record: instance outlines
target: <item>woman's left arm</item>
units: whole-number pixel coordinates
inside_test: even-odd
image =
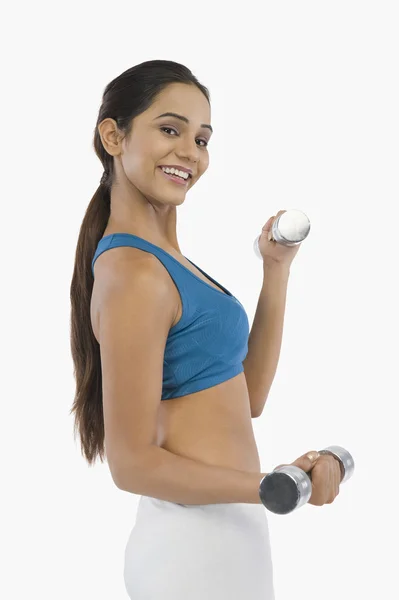
[[[250,402],[252,419],[261,415],[274,379],[279,359],[282,340],[287,291],[290,269],[288,265],[272,264],[263,264],[263,282],[254,319],[248,340],[248,353],[243,363]]]

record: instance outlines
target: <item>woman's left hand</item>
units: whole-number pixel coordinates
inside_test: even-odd
[[[271,231],[273,223],[279,216],[288,211],[284,210],[280,210],[276,215],[271,217],[262,228],[262,232],[258,240],[258,247],[263,259],[264,265],[269,266],[282,266],[289,268],[301,245],[301,244],[293,246],[286,246],[271,239]]]

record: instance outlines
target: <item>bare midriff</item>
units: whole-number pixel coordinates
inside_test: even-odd
[[[161,401],[159,412],[156,444],[176,454],[212,465],[252,472],[260,472],[260,462],[253,430],[247,387],[244,372],[235,377],[211,388],[177,398]]]

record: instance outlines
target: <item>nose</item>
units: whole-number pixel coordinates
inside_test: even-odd
[[[179,157],[184,158],[188,160],[193,163],[198,163],[200,156],[200,149],[196,143],[195,140],[191,141],[186,139],[186,140],[181,139],[179,144],[177,148],[177,153]]]

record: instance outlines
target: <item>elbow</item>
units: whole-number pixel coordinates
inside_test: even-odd
[[[122,460],[115,461],[111,464],[109,464],[111,475],[114,483],[118,489],[135,494],[139,494],[141,474],[143,470],[141,466],[142,460],[136,455],[134,456],[129,456]]]
[[[252,411],[251,414],[251,418],[253,419],[258,418],[262,415],[263,409],[263,408],[260,410]]]
[[[113,482],[117,488],[123,491],[126,491],[123,484],[123,479],[121,476],[121,468],[114,465],[111,465],[109,459],[108,462],[109,469],[112,479]]]
[[[267,398],[267,397],[261,399],[257,401],[251,401],[251,418],[258,418],[262,415]]]

